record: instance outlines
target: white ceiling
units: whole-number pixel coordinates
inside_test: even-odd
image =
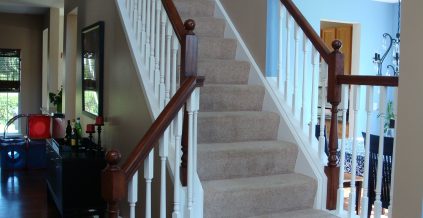
[[[7,13],[12,13],[33,14],[42,14],[49,10],[48,9],[48,8],[53,7],[58,8],[62,8],[64,4],[64,0],[0,0],[0,12]]]

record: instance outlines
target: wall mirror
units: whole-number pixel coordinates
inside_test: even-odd
[[[82,50],[81,54],[82,72],[82,111],[92,116],[103,116],[103,73],[104,29],[104,22],[100,21],[83,29],[81,34]]]

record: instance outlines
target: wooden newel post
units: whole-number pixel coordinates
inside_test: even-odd
[[[336,80],[338,75],[344,75],[344,55],[338,50],[342,47],[342,42],[338,40],[335,40],[331,43],[334,50],[329,56],[328,71],[328,91],[327,98],[328,102],[332,105],[331,112],[331,123],[329,137],[329,145],[328,149],[329,153],[327,166],[325,168],[325,172],[327,176],[327,199],[326,206],[328,210],[336,210],[337,190],[339,186],[339,167],[337,157],[338,140],[337,121],[338,106],[341,101],[341,85],[338,85]]]
[[[197,69],[198,47],[198,40],[196,35],[194,34],[195,24],[194,20],[189,19],[184,22],[185,31],[186,31],[182,47],[181,76],[181,84],[184,79],[188,77],[197,75]],[[181,183],[184,187],[187,185],[188,159],[188,123],[188,115],[186,109],[184,112],[183,121],[182,144],[181,148],[182,152],[180,174]]]
[[[118,218],[119,213],[119,209],[118,205],[120,201],[124,199],[127,193],[127,181],[126,176],[123,170],[117,165],[121,158],[121,154],[115,150],[111,150],[106,153],[106,161],[108,164],[106,168],[102,171],[101,182],[101,186],[102,196],[105,200],[107,204],[107,211],[106,216],[110,218]]]

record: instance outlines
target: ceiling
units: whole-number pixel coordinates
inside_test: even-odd
[[[58,8],[62,8],[65,1],[61,0],[0,0],[0,12],[7,13],[11,13],[32,14],[43,14],[51,7]]]

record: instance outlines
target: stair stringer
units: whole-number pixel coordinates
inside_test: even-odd
[[[269,84],[251,54],[248,48],[219,0],[214,0],[216,3],[215,17],[224,19],[226,23],[225,38],[237,39],[237,45],[236,60],[241,60],[249,62],[251,64],[250,73],[248,84],[261,85],[265,86],[265,95],[263,105],[263,111],[271,111],[280,115],[281,119],[278,132],[278,139],[292,142],[298,145],[299,149],[295,168],[295,172],[303,174],[314,178],[317,182],[317,190],[314,205],[315,209],[325,210],[326,206],[326,190],[327,178],[324,172],[324,168],[317,155],[317,140],[314,138],[312,143],[310,143],[300,127],[298,122],[286,113],[291,110],[281,101],[280,101],[276,92]]]
[[[138,48],[139,46],[135,37],[136,35],[132,27],[129,18],[125,15],[129,14],[125,6],[124,0],[116,0],[116,5],[118,10],[117,10],[123,26],[123,30],[125,34],[130,52],[131,54],[132,60],[134,64],[143,94],[147,101],[147,106],[151,119],[154,120],[157,118],[160,113],[159,106],[159,101],[157,97],[152,90],[154,90],[154,86],[150,81],[149,83],[148,73],[145,67],[142,63],[142,57],[141,52]]]

